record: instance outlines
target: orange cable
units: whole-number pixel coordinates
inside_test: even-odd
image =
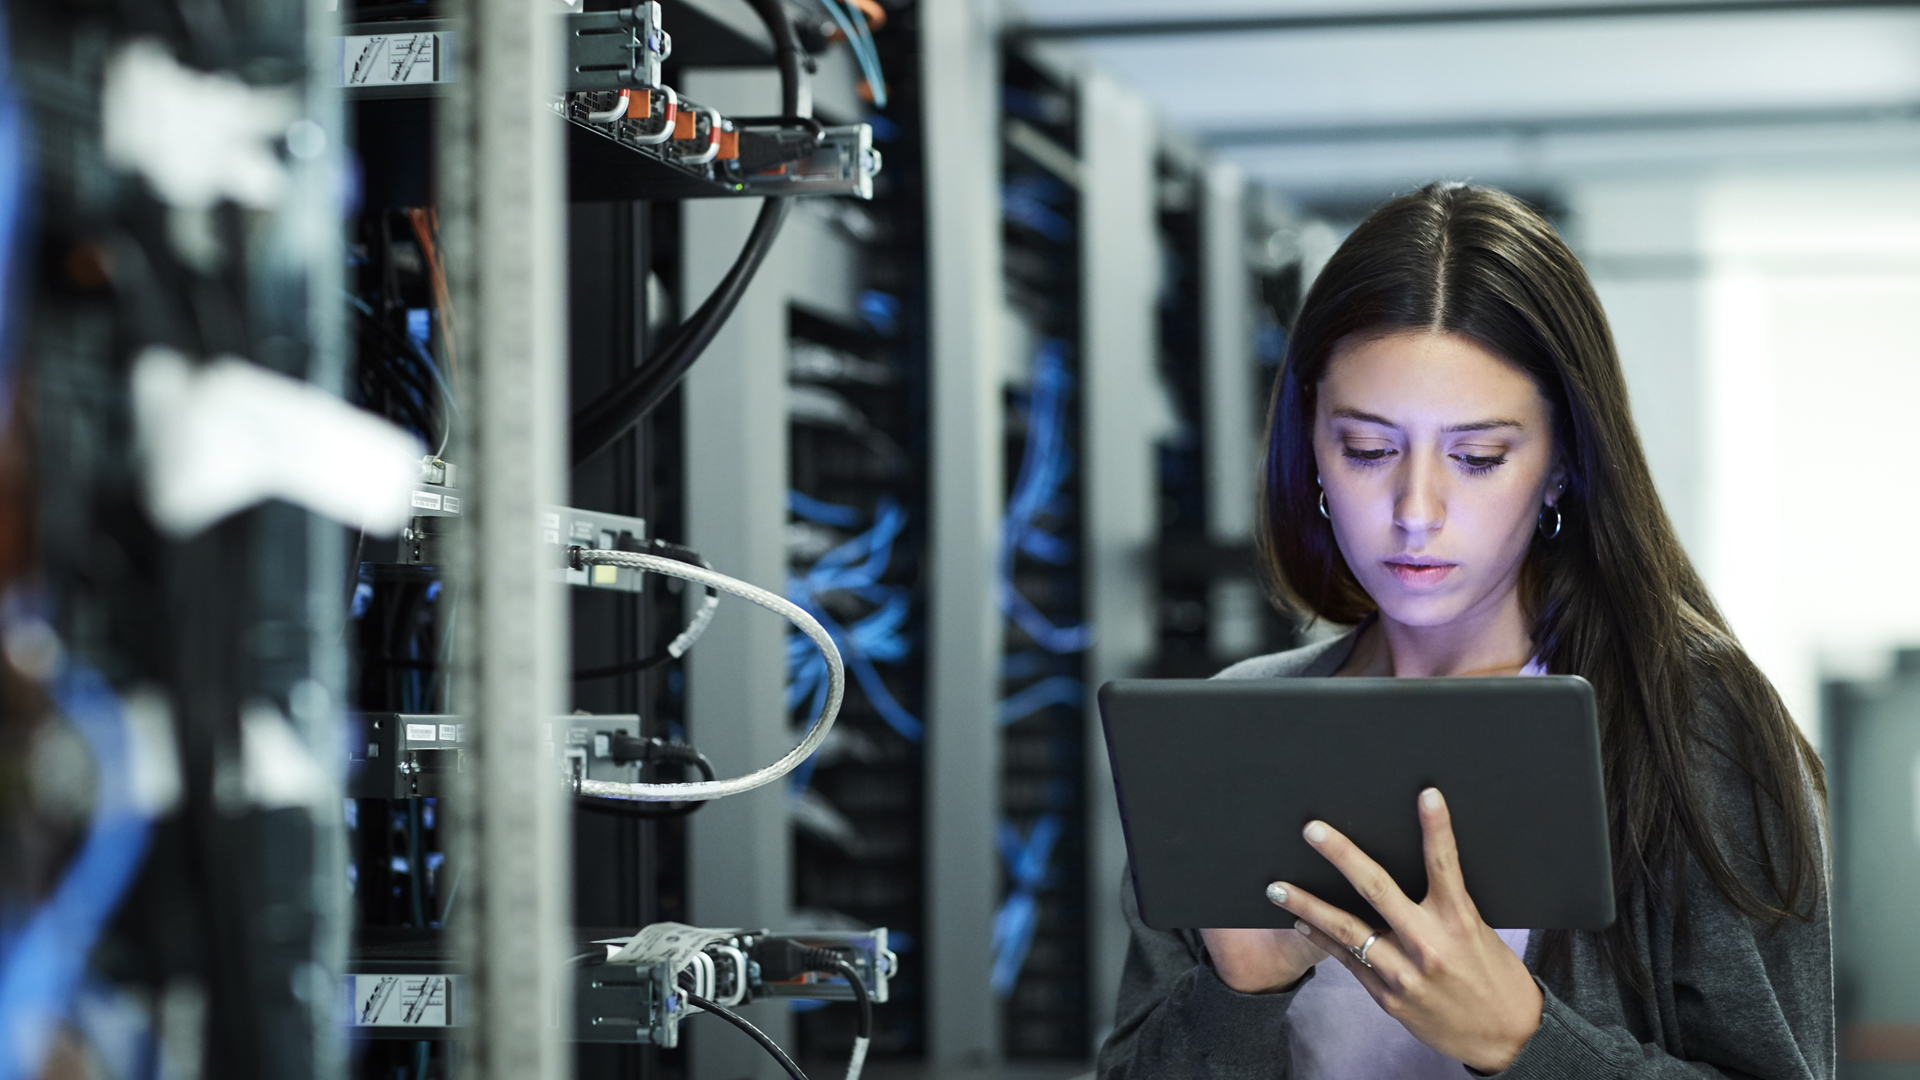
[[[449,385],[457,388],[458,380],[457,354],[454,341],[450,294],[444,267],[440,259],[434,239],[437,229],[437,210],[416,207],[407,209],[407,214],[425,258],[434,295],[447,365]]]

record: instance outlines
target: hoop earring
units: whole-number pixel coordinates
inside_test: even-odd
[[[1326,519],[1330,520],[1330,514],[1325,491],[1322,489],[1319,494],[1318,499],[1318,509],[1321,516]]]
[[[1553,509],[1555,513],[1554,524],[1550,532],[1546,531],[1544,523],[1544,509],[1537,520],[1537,527],[1544,539],[1551,540],[1559,536],[1563,526],[1563,514],[1557,506],[1550,505],[1545,509]]]

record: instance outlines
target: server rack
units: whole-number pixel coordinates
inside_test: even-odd
[[[796,302],[789,306],[789,595],[829,620],[843,642],[854,682],[831,745],[791,785],[795,831],[793,900],[797,922],[844,928],[884,926],[903,963],[886,1005],[875,1010],[874,1057],[914,1059],[927,1051],[922,943],[928,907],[924,864],[926,668],[929,386],[917,9],[894,10],[876,41],[886,81],[886,106],[865,113],[888,163],[870,201],[836,200],[814,208],[853,249],[858,322]],[[800,1005],[799,1045],[810,1060],[844,1058],[855,1036],[848,1009]],[[819,687],[811,646],[796,641],[787,702],[804,724]]]
[[[1202,250],[1204,179],[1188,162],[1164,150],[1157,156],[1157,235],[1161,277],[1157,308],[1158,339],[1157,368],[1175,411],[1176,425],[1173,435],[1157,443],[1158,542],[1162,552],[1206,550],[1209,537],[1209,492],[1206,447],[1208,426],[1203,347]],[[1155,674],[1165,677],[1208,677],[1218,668],[1209,639],[1211,575],[1206,564],[1194,568],[1192,556],[1160,559]]]
[[[157,1056],[206,1077],[329,1075],[342,1051],[321,1001],[341,959],[345,913],[336,902],[342,840],[325,775],[300,769],[337,735],[330,706],[343,688],[337,646],[344,586],[339,532],[296,497],[270,506],[243,485],[210,485],[220,497],[196,510],[169,500],[177,484],[209,481],[207,458],[178,443],[184,417],[203,415],[210,385],[281,405],[296,422],[340,417],[340,326],[317,298],[335,288],[337,254],[322,211],[335,117],[309,69],[305,19],[295,7],[197,10],[161,2],[132,8],[10,5],[0,102],[0,222],[7,291],[0,323],[0,470],[7,476],[0,571],[4,752],[15,775],[0,900],[7,908],[8,1068],[33,1075]],[[294,138],[276,145],[275,130],[222,130],[184,161],[142,134],[187,120],[210,97],[260,110]],[[239,767],[264,738],[296,762],[294,783],[263,787]],[[237,160],[252,161],[249,183],[227,170]]]
[[[572,199],[566,210],[568,392],[575,405],[593,400],[662,346],[664,337],[685,317],[686,219],[679,201],[645,201],[644,195],[702,194],[645,179],[610,184],[602,159],[583,160],[575,131]],[[639,666],[684,625],[698,591],[652,577],[638,591],[570,588],[566,614],[572,647],[569,707],[580,714],[632,718],[635,735],[682,743],[696,739],[684,658]],[[389,90],[354,104],[369,196],[363,218],[401,231],[401,269],[396,276],[388,249],[380,266],[359,271],[401,295],[382,307],[372,295],[356,298],[388,319],[380,334],[441,360],[444,288],[432,282],[436,102]],[[444,572],[451,545],[440,541],[408,550],[413,533],[440,538],[445,520],[424,515],[399,544],[360,544],[363,676],[355,706],[368,711],[449,712],[446,645],[459,614],[457,591]],[[362,954],[441,952],[460,870],[442,842],[444,808],[435,796],[393,803],[367,796],[356,801]],[[572,925],[626,929],[664,920],[692,921],[689,818],[582,809],[570,815]],[[687,394],[677,391],[611,447],[574,465],[563,497],[568,506],[630,519],[637,540],[688,535]],[[701,68],[768,64],[766,48],[696,4],[670,3],[664,8],[677,45],[662,74],[666,84],[715,83]],[[580,1042],[570,1051],[577,1076],[674,1077],[694,1071],[687,1049],[704,1036],[699,1024],[674,1046]],[[428,1040],[372,1039],[359,1048],[358,1076],[452,1076],[459,1046],[440,1031]],[[918,336],[905,327],[885,336],[800,311],[793,316],[795,338],[866,334],[853,350],[911,357]],[[348,18],[380,20],[366,29],[394,38],[449,32],[426,4],[362,6]],[[823,1054],[846,1051],[839,1008],[810,1015],[805,1048]],[[887,228],[911,246],[915,210],[909,188]],[[912,246],[889,250],[904,262],[883,285],[913,295]],[[875,406],[900,440],[912,431],[910,412]],[[824,214],[844,224],[869,219],[862,205],[851,199]],[[911,940],[918,894],[903,908],[855,913],[902,919]],[[911,1047],[911,1021],[877,1048],[883,1054]],[[911,665],[896,692],[917,709]],[[679,779],[677,771],[648,765],[640,779]],[[903,557],[894,575],[911,582],[915,562]],[[908,476],[899,488],[902,498],[922,499]],[[912,1008],[911,986],[903,1000],[882,1016]],[[595,167],[596,183],[582,183],[583,164]],[[451,496],[458,473],[440,477]],[[814,455],[808,468],[832,477]]]
[[[1007,508],[999,555],[1001,603],[1007,619],[1000,719],[1003,728],[1002,819],[997,835],[1006,895],[995,922],[994,992],[1002,999],[1003,1044],[1009,1058],[1082,1058],[1090,1041],[1087,932],[1088,818],[1086,785],[1087,619],[1081,472],[1081,324],[1077,93],[1074,84],[1011,48],[1003,55],[1003,111],[1006,118],[1002,194],[1006,300],[1026,337],[1006,399]]]

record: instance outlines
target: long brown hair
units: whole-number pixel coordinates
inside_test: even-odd
[[[1519,200],[1498,191],[1460,184],[1435,184],[1385,203],[1350,235],[1313,283],[1294,327],[1271,405],[1261,541],[1268,570],[1283,602],[1336,623],[1358,623],[1376,608],[1347,565],[1319,508],[1313,440],[1317,392],[1337,343],[1350,337],[1414,330],[1465,335],[1527,372],[1549,404],[1567,487],[1557,503],[1564,525],[1551,540],[1536,532],[1522,575],[1522,592],[1538,657],[1552,673],[1582,675],[1594,686],[1599,710],[1616,888],[1622,914],[1638,888],[1685,921],[1680,889],[1690,859],[1741,913],[1766,922],[1814,915],[1823,887],[1824,869],[1808,782],[1825,798],[1823,768],[1775,691],[1739,645],[1682,548],[1656,492],[1631,415],[1625,382],[1607,320],[1583,268],[1548,223]],[[1709,743],[1732,759],[1753,781],[1753,811],[1768,890],[1757,890],[1734,873],[1698,765]],[[1650,977],[1635,948],[1631,919],[1622,916],[1597,942],[1603,959],[1638,994],[1650,993]],[[1556,968],[1572,956],[1570,933],[1548,934],[1544,958]],[[1709,728],[1700,704],[1709,700],[1722,721]]]

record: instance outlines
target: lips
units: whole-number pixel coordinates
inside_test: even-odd
[[[1440,584],[1458,565],[1426,558],[1387,560],[1384,565],[1402,585],[1413,588],[1431,587]]]

